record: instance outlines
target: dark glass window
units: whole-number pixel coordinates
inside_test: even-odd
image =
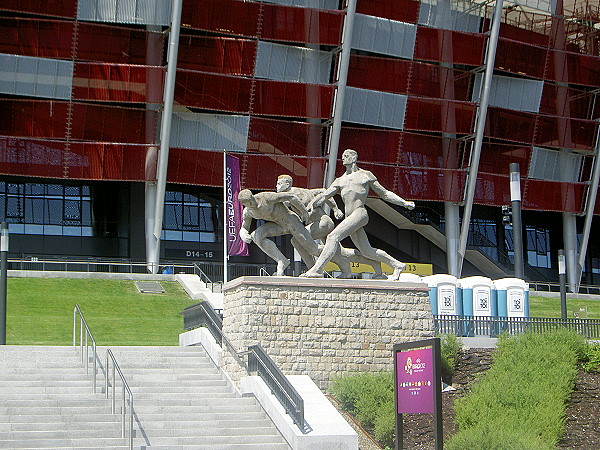
[[[163,223],[163,232],[162,239],[166,240],[200,242],[217,242],[214,219],[216,206],[212,203],[204,199],[199,195],[174,191],[167,191],[165,195],[165,203]]]
[[[25,183],[18,183],[0,182],[0,219],[9,223],[11,233],[24,234],[92,236],[91,221],[91,199],[89,186],[67,186],[59,184]]]

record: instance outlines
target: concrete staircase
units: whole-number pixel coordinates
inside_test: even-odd
[[[290,449],[254,398],[240,396],[215,366],[201,347],[111,347],[133,393],[134,399],[134,448],[193,449]],[[121,416],[111,414],[111,407],[103,392],[103,372],[99,371],[97,394],[92,393],[92,374],[86,375],[76,351],[73,347],[0,346],[0,448],[24,449],[45,448],[126,448],[128,441],[121,437]],[[105,349],[99,347],[98,353],[104,365]],[[120,381],[116,380],[117,400],[120,401]]]

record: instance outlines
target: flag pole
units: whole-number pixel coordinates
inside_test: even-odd
[[[223,226],[223,283],[224,285],[228,280],[228,243],[227,220],[227,157],[227,153],[225,149],[223,149],[223,212],[222,216],[223,218],[222,222]]]

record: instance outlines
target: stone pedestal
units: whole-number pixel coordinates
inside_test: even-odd
[[[392,370],[393,366],[392,350],[394,344],[412,340],[426,339],[434,336],[433,318],[426,284],[372,280],[312,279],[287,277],[241,277],[224,285],[223,331],[235,348],[241,350],[258,342],[286,375],[309,375],[321,389],[325,389],[333,377],[355,372]]]

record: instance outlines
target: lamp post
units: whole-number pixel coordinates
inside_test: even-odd
[[[558,270],[559,274],[560,294],[561,312],[561,316],[563,320],[567,318],[567,314],[566,295],[566,273],[565,254],[563,249],[558,249]]]
[[[518,163],[509,163],[510,173],[510,191],[512,211],[513,235],[514,264],[515,276],[517,278],[524,279],[524,269],[523,246],[522,231],[521,208],[520,172]]]
[[[6,303],[7,293],[7,261],[9,242],[8,226],[6,222],[2,222],[0,226],[0,345],[6,345]]]

